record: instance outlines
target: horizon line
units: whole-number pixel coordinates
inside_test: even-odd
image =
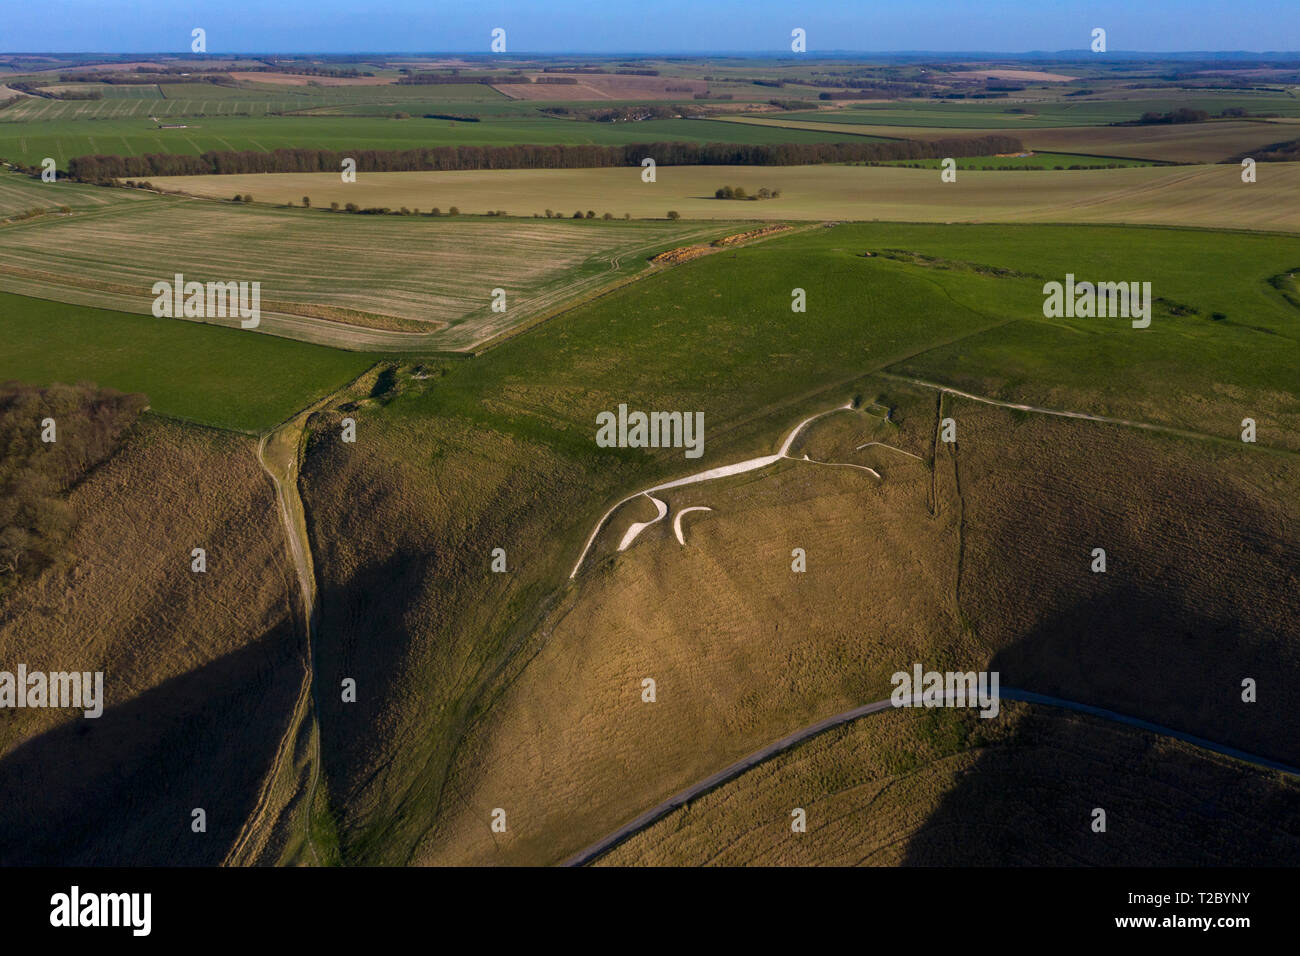
[[[785,48],[768,50],[527,50],[492,53],[476,48],[429,51],[403,50],[299,50],[237,49],[219,52],[194,53],[189,51],[132,49],[116,50],[2,50],[0,56],[148,56],[202,59],[218,59],[236,56],[454,56],[468,56],[507,60],[525,57],[584,56],[623,57],[670,57],[765,56],[779,58],[816,60],[820,58],[842,56],[961,56],[965,57],[1076,56],[1086,59],[1112,59],[1118,56],[1229,56],[1234,55],[1279,57],[1288,56],[1300,57],[1300,50],[1180,50],[1176,51],[1110,50],[1103,54],[1094,53],[1086,48],[1073,48],[1058,50],[948,50],[926,49],[872,50],[833,49],[795,54]]]

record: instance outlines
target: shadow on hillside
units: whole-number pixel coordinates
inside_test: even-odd
[[[985,746],[909,842],[905,865],[1295,865],[1300,858],[1300,782],[1279,785],[1276,777],[1203,750],[1169,746],[1164,737],[1108,720],[1041,705],[1005,704],[998,721],[1016,720],[1009,740]],[[1300,744],[1299,674],[1281,672],[1260,654],[1258,636],[1241,631],[1230,618],[1189,617],[1185,596],[1171,589],[1163,592],[1114,591],[1049,618],[1024,639],[994,656],[989,669],[999,671],[1001,684],[1094,705],[1295,765]],[[1252,705],[1240,701],[1238,672],[1257,676],[1269,695]],[[1092,832],[1093,808],[1107,811],[1107,833]],[[1207,657],[1201,644],[1210,641],[1221,652]],[[1075,682],[1060,680],[1061,673],[1075,674]]]
[[[330,804],[345,814],[357,804],[357,791],[370,781],[356,776],[355,768],[368,767],[385,742],[377,738],[377,731],[386,725],[385,712],[402,698],[400,683],[410,670],[410,656],[414,651],[407,613],[426,588],[432,558],[400,551],[356,573],[341,586],[322,582],[317,598],[318,620],[323,622],[317,632],[315,666],[323,766],[330,786]],[[342,680],[349,678],[356,681],[356,702],[342,702]]]
[[[113,674],[105,672],[104,695],[109,704],[98,719],[81,717],[30,740],[0,760],[0,865],[81,865],[166,866],[219,864],[256,804],[261,787],[289,721],[302,680],[298,635],[287,621],[240,650],[150,690],[125,703],[113,706]],[[190,829],[193,808],[206,810],[207,833],[197,834]]]

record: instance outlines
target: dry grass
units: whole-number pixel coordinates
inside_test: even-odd
[[[260,281],[263,310],[319,319],[321,329],[338,324],[343,338],[349,326],[405,332],[427,330],[414,343],[425,349],[469,349],[618,277],[621,266],[634,273],[648,255],[675,241],[714,235],[716,227],[703,229],[697,224],[544,221],[460,221],[284,211],[177,200],[118,210],[114,215],[71,217],[43,230],[41,222],[7,229],[0,253],[0,286],[31,295],[33,262],[45,297],[76,296],[79,290],[105,293],[114,308],[150,313],[153,283],[183,273],[187,281]],[[507,312],[491,311],[494,288],[506,290]],[[247,184],[225,183],[222,189],[249,188]],[[266,176],[254,190],[265,194]]]
[[[256,800],[302,682],[300,634],[292,612],[296,586],[287,563],[270,484],[260,472],[249,439],[145,417],[118,452],[73,491],[70,500],[77,522],[68,546],[70,560],[12,594],[0,620],[0,653],[10,668],[23,661],[32,670],[104,671],[104,716],[88,721],[77,712],[54,710],[0,711],[0,859],[7,863],[110,864],[218,863]],[[190,833],[190,810],[198,806],[208,811],[208,833]],[[207,548],[207,573],[192,573],[190,551]]]
[[[1001,719],[985,721],[950,711],[900,711],[875,714],[777,757],[673,814],[612,850],[598,865],[718,866],[1075,865],[1290,865],[1300,851],[1300,783],[1096,718],[1008,702]],[[1107,810],[1107,833],[1095,835],[1089,827],[1094,806]],[[791,832],[791,810],[798,806],[807,812],[807,833]]]
[[[356,201],[364,205],[429,205],[428,196],[440,197],[466,211],[500,206],[511,211],[607,209],[637,217],[661,218],[674,209],[687,219],[842,220],[885,220],[927,222],[1049,222],[1128,223],[1300,231],[1300,208],[1290,199],[1300,187],[1300,164],[1267,164],[1255,184],[1243,185],[1236,166],[1150,167],[1069,171],[961,171],[955,183],[941,183],[938,170],[856,166],[728,167],[660,167],[655,184],[642,183],[637,169],[539,170],[372,173],[347,186],[330,174],[182,177],[156,181],[160,185],[214,198],[245,190],[274,201],[297,201],[306,193],[316,202]],[[781,189],[780,198],[753,202],[717,200],[712,195],[724,183]],[[521,239],[550,229],[547,223],[517,225]]]
[[[667,492],[670,518],[646,530],[628,553],[613,550],[628,525],[652,516],[648,501],[635,501],[613,516],[574,595],[539,629],[546,639],[459,752],[442,821],[416,857],[430,863],[556,863],[698,779],[814,720],[888,695],[888,674],[919,661],[937,669],[996,668],[1004,683],[1105,706],[1283,760],[1294,761],[1297,650],[1284,631],[1300,615],[1295,527],[1300,477],[1293,464],[1107,426],[1032,417],[1024,422],[1001,410],[959,402],[944,409],[959,421],[959,449],[941,445],[934,479],[924,464],[878,447],[848,457],[881,470],[882,484],[854,472],[789,462],[773,472]],[[867,438],[850,416],[829,419],[793,452],[832,461]],[[867,434],[926,456],[935,420],[933,396],[901,398],[907,427],[901,435]],[[874,835],[904,830],[938,812],[946,780],[921,792],[903,791],[906,813],[867,830]],[[1242,675],[1269,675],[1269,701],[1244,706],[1238,695]],[[671,514],[696,503],[716,509],[688,521],[685,549],[671,536]],[[1046,747],[1018,764],[1050,780],[1059,778]],[[1049,828],[1028,834],[1021,863],[1052,842]],[[1089,573],[1090,550],[1108,545],[1109,573]],[[487,821],[496,806],[507,809],[510,831],[493,835]],[[790,549],[808,547],[809,573],[790,572]],[[658,681],[658,703],[642,703],[639,682],[648,675]],[[842,852],[828,850],[823,862],[844,862]],[[880,859],[898,862],[899,846]],[[772,826],[787,826],[788,807]]]
[[[946,461],[959,480],[964,507],[961,605],[1007,684],[1103,706],[1283,761],[1297,763],[1300,655],[1294,629],[1300,613],[1300,467],[1295,457],[1260,454],[1251,447],[1150,436],[1124,428],[1027,416],[959,400],[950,405],[959,427],[958,451]],[[1255,705],[1240,701],[1241,681],[1251,676],[1270,689]],[[1091,550],[1106,549],[1107,573],[1090,572]]]
[[[870,437],[900,439],[861,416],[831,419],[794,452],[872,462],[887,478],[881,484],[864,472],[791,462],[768,472],[666,492],[670,518],[644,532],[631,550],[581,576],[577,596],[541,628],[549,637],[462,753],[445,820],[418,858],[435,863],[555,863],[667,796],[794,728],[884,694],[894,662],[946,655],[973,664],[975,646],[962,636],[952,601],[955,521],[928,518],[929,474],[922,463],[875,449],[855,455],[851,449]],[[608,559],[629,523],[654,513],[643,500],[618,512],[597,544],[596,561]],[[685,549],[672,536],[671,513],[694,504],[714,508],[687,521]],[[494,837],[486,824],[494,807],[506,807],[511,829]],[[657,680],[658,702],[646,705],[640,698],[643,677]],[[809,571],[791,572],[791,550],[806,548]],[[919,420],[917,431],[900,441],[921,453],[925,442]]]

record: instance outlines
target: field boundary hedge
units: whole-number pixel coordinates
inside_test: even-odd
[[[106,182],[114,179],[166,176],[290,172],[339,172],[344,159],[354,159],[359,172],[590,168],[640,166],[645,158],[652,158],[657,165],[793,165],[978,156],[1023,151],[1021,140],[1001,134],[978,137],[945,139],[928,142],[908,140],[798,144],[703,144],[672,142],[620,145],[557,145],[445,146],[398,150],[347,150],[279,149],[271,151],[209,151],[200,155],[148,154],[139,156],[87,155],[72,158],[68,165],[69,176],[83,181]]]

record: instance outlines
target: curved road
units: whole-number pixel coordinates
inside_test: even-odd
[[[795,732],[747,756],[671,797],[565,861],[564,866],[582,866],[594,861],[622,842],[688,803],[773,757],[829,730],[870,714],[894,709],[891,699],[884,699],[837,714]],[[1137,718],[1093,706],[1020,689],[1003,687],[999,698],[1072,710],[1145,730],[1262,767],[1300,777],[1300,769]],[[914,706],[920,706],[921,694],[913,696]]]

